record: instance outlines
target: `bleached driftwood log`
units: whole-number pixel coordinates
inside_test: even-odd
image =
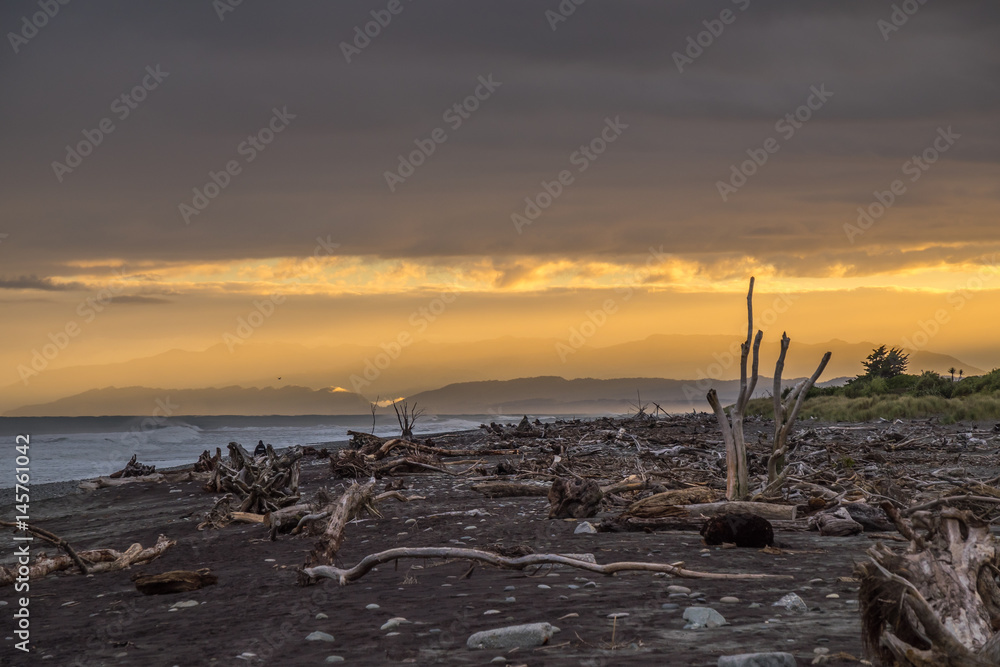
[[[753,339],[753,315],[752,298],[755,279],[751,276],[747,298],[748,326],[746,339],[741,345],[741,371],[740,390],[737,400],[727,416],[714,388],[710,389],[707,395],[707,400],[712,407],[721,429],[726,450],[727,474],[726,498],[730,500],[744,501],[749,495],[749,481],[743,423],[744,414],[748,403],[754,392],[758,378],[759,351],[763,333],[760,329]],[[747,367],[752,344],[753,353],[752,368],[749,378]]]
[[[344,531],[348,522],[354,518],[363,509],[367,508],[373,513],[377,515],[377,511],[372,507],[375,479],[371,480],[362,484],[352,484],[344,492],[328,509],[330,517],[327,526],[307,558],[307,565],[323,565],[333,563],[344,537]]]
[[[108,549],[85,550],[77,552],[78,557],[87,563],[86,569],[89,574],[121,570],[136,564],[145,564],[157,558],[167,549],[177,543],[160,534],[155,546],[144,548],[138,543],[133,544],[124,552]],[[52,572],[78,568],[78,563],[68,554],[58,556],[39,556],[29,567],[28,578],[33,579],[43,577]],[[18,571],[0,567],[0,586],[10,585],[15,581]]]
[[[861,579],[860,598],[863,640],[870,657],[875,665],[910,667],[985,667],[1000,665],[1000,592],[996,580],[1000,557],[1000,545],[987,524],[980,521],[971,513],[947,507],[935,512],[915,512],[912,525],[902,518],[891,504],[885,503],[883,508],[911,544],[904,554],[896,553],[880,542],[869,550],[870,562],[858,564],[856,574]]]
[[[406,558],[427,559],[462,559],[485,563],[499,568],[519,570],[538,565],[549,564],[567,565],[592,572],[609,575],[623,571],[664,572],[678,577],[703,579],[736,580],[791,579],[790,575],[701,572],[684,568],[682,563],[675,564],[636,562],[619,562],[602,565],[590,561],[559,554],[532,554],[516,557],[506,557],[494,552],[463,548],[443,547],[397,548],[369,555],[353,567],[344,569],[328,566],[307,567],[302,572],[305,576],[303,583],[311,583],[321,577],[334,579],[342,585],[359,579],[380,564]]]
[[[781,380],[786,354],[790,344],[787,334],[783,332],[779,357],[776,364],[773,387],[773,405],[775,430],[772,445],[772,451],[768,460],[768,488],[776,484],[785,465],[785,457],[788,452],[788,438],[805,398],[825,369],[832,355],[830,351],[826,352],[816,370],[811,377],[796,384],[785,399],[781,398]]]

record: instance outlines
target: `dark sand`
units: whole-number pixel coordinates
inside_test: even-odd
[[[271,543],[263,525],[233,524],[221,530],[197,531],[196,526],[215,498],[195,483],[142,483],[43,500],[32,506],[33,522],[68,539],[78,549],[109,547],[123,550],[135,541],[149,547],[161,533],[178,542],[159,559],[131,570],[87,576],[58,574],[31,582],[32,653],[28,657],[11,648],[13,589],[6,588],[0,665],[321,665],[328,656],[342,656],[347,664],[485,665],[503,652],[468,650],[464,643],[472,632],[511,624],[548,622],[561,628],[547,647],[505,654],[511,665],[715,665],[719,655],[757,651],[789,651],[804,665],[813,661],[815,647],[862,657],[855,583],[842,582],[873,541],[865,536],[830,538],[807,532],[777,532],[776,539],[789,553],[769,554],[753,549],[705,548],[696,532],[573,534],[577,521],[547,521],[545,498],[486,498],[468,489],[465,479],[432,473],[405,475],[408,491],[428,498],[410,503],[382,502],[383,519],[365,518],[349,526],[339,560],[347,567],[372,552],[398,546],[529,544],[536,552],[593,553],[601,564],[620,560],[682,562],[695,571],[791,574],[789,581],[717,581],[684,579],[640,573],[608,577],[565,568],[528,573],[477,567],[469,577],[466,562],[408,561],[386,565],[344,588],[331,581],[304,588],[297,585],[296,570],[313,544],[309,538],[283,536]],[[191,593],[156,596],[139,595],[129,578],[136,574],[210,567],[219,584]],[[731,623],[715,629],[685,630],[681,611],[695,601],[668,598],[667,585],[689,586]],[[337,488],[344,481],[330,478],[328,461],[305,460],[302,479],[303,498],[324,484]],[[810,610],[799,615],[771,605],[789,591],[804,598]],[[432,513],[484,509],[490,516],[425,518]],[[334,643],[304,641],[313,630],[334,635]],[[408,619],[391,634],[379,628],[393,616]],[[175,603],[190,600],[198,606],[170,610]],[[626,612],[614,628],[608,614]],[[739,603],[720,603],[722,596],[737,596]],[[677,611],[661,609],[668,602],[680,605]]]

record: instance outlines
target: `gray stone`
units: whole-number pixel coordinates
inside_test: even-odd
[[[338,663],[346,661],[342,656],[332,655],[326,658],[324,662],[327,663]]]
[[[728,624],[724,617],[717,611],[709,607],[692,606],[685,609],[683,615],[683,619],[689,622],[685,629],[713,628]]]
[[[735,604],[740,602],[739,598],[732,596],[725,596],[721,598],[719,602],[729,604]]]
[[[400,624],[406,624],[410,623],[408,620],[402,617],[393,617],[384,623],[380,628],[380,629],[384,631],[389,630],[389,631],[396,630]]]
[[[668,593],[673,594],[682,594],[687,595],[691,593],[691,589],[683,586],[677,585],[669,585],[666,589]]]
[[[808,608],[805,602],[796,593],[788,593],[776,602],[771,605],[775,607],[782,607],[789,611],[793,612],[802,613],[808,611]]]
[[[306,637],[306,641],[315,641],[334,642],[335,638],[331,635],[327,633],[319,631],[314,631]]]
[[[527,648],[541,646],[547,643],[554,633],[559,632],[559,628],[547,623],[533,623],[523,625],[509,626],[478,632],[470,636],[467,641],[467,647],[471,649],[502,649]]]
[[[797,662],[793,655],[785,652],[762,652],[760,653],[752,653],[724,656],[719,657],[716,667],[797,667]]]
[[[380,608],[381,607],[377,604],[373,603],[366,605],[365,609],[368,610],[376,610]]]
[[[599,531],[590,523],[585,521],[579,524],[574,531],[575,534],[595,534]]]

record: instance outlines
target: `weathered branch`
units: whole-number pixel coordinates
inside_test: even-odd
[[[619,562],[602,565],[562,555],[552,554],[530,554],[518,557],[505,557],[492,552],[473,549],[446,547],[429,547],[425,548],[396,548],[369,555],[353,567],[345,569],[328,566],[318,566],[303,569],[303,573],[312,580],[321,577],[333,579],[343,585],[361,578],[378,565],[404,558],[431,559],[462,559],[485,563],[499,568],[519,570],[538,565],[549,564],[565,565],[596,573],[609,575],[623,571],[662,572],[684,578],[727,580],[791,579],[790,575],[783,575],[703,572],[685,569],[681,564],[675,565],[663,563]]]

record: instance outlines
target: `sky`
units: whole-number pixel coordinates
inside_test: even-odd
[[[405,333],[436,342],[484,340],[501,336],[565,338],[590,321],[585,344],[601,347],[663,333],[740,334],[747,281],[754,274],[761,311],[781,299],[772,317],[798,341],[872,341],[949,353],[985,369],[1000,365],[994,330],[1000,301],[1000,136],[998,132],[1000,7],[983,2],[647,1],[572,0],[263,2],[59,3],[12,0],[0,7],[0,128],[0,386],[33,380],[24,371],[117,362],[178,348],[198,351],[228,341],[374,345]]]

